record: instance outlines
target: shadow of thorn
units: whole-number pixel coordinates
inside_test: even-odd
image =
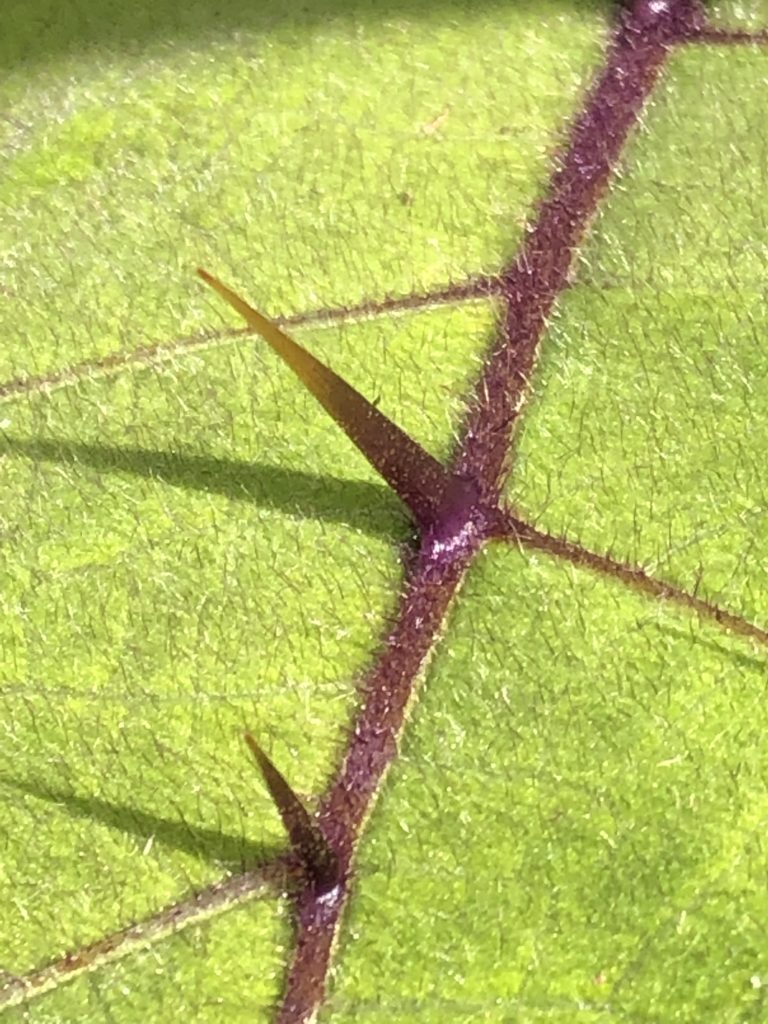
[[[660,633],[674,638],[691,642],[696,646],[703,647],[719,655],[725,660],[729,661],[733,664],[748,670],[763,670],[766,662],[764,654],[752,654],[732,648],[726,644],[697,634],[693,635],[690,630],[686,630],[667,623],[653,622],[639,622],[639,628],[652,627]]]
[[[105,473],[128,473],[187,489],[223,495],[233,500],[247,501],[259,506],[284,512],[298,517],[348,525],[368,534],[394,540],[403,539],[408,529],[407,514],[398,499],[386,485],[373,482],[335,479],[264,463],[256,463],[161,450],[89,444],[62,439],[13,438],[5,435],[0,443],[0,452],[22,455],[36,462],[54,462],[86,465]]]
[[[284,852],[283,848],[250,840],[244,837],[225,834],[217,830],[188,823],[184,820],[165,818],[132,807],[114,803],[92,795],[82,796],[23,780],[3,778],[0,784],[38,799],[56,804],[73,817],[97,822],[138,838],[142,846],[153,836],[155,844],[168,846],[202,860],[245,870],[254,868],[273,859]]]

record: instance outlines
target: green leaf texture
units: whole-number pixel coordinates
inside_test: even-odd
[[[0,380],[9,384],[0,406],[0,970],[20,976],[279,855],[288,842],[241,738],[250,728],[312,810],[342,759],[363,681],[395,612],[414,531],[404,508],[269,349],[227,329],[236,322],[193,278],[197,264],[221,275],[269,315],[329,314],[294,329],[296,337],[440,459],[451,458],[470,394],[499,325],[496,300],[444,298],[398,311],[377,306],[387,296],[417,295],[499,272],[514,257],[604,53],[614,10],[608,2],[401,2],[205,3],[9,0],[1,41]],[[358,852],[354,886],[320,1019],[331,1022],[758,1023],[768,1012],[765,650],[679,609],[539,553],[496,542],[479,555],[453,608]],[[522,519],[634,564],[765,626],[768,618],[766,287],[765,118],[768,48],[691,43],[671,57],[589,233],[545,336],[521,421],[506,496]],[[265,892],[106,963],[0,1015],[9,1022],[272,1021],[295,938],[288,895]],[[765,4],[712,4],[716,24],[752,29],[768,26]],[[365,303],[365,316],[332,312]]]

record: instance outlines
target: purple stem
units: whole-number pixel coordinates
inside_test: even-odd
[[[465,572],[482,541],[499,531],[500,512],[495,508],[508,465],[509,437],[523,400],[547,318],[560,291],[566,287],[575,252],[618,161],[624,143],[638,119],[672,45],[688,38],[701,22],[701,10],[693,0],[669,0],[661,5],[650,0],[636,0],[621,18],[602,73],[572,131],[569,145],[553,178],[535,223],[515,263],[503,273],[506,310],[498,343],[480,379],[456,463],[457,473],[475,482],[478,498],[461,522],[451,522],[449,530],[428,532],[424,537],[393,628],[366,682],[366,696],[354,726],[344,764],[321,805],[320,821],[341,862],[341,879],[337,890],[320,897],[306,889],[300,897],[297,945],[278,1019],[279,1024],[300,1024],[313,1018],[323,998],[334,940],[349,892],[352,859],[357,838],[387,770],[396,755],[398,740],[417,679],[431,652]]]

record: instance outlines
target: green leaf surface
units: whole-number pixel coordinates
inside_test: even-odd
[[[0,832],[0,970],[22,975],[270,859],[287,847],[282,826],[241,739],[249,727],[312,810],[342,758],[361,687],[396,607],[413,532],[404,508],[262,343],[221,332],[235,322],[193,279],[194,266],[206,265],[271,315],[372,303],[498,272],[514,256],[605,47],[610,5],[596,0],[499,3],[312,0],[265,4],[10,0],[1,37],[0,380],[50,375],[0,407]],[[763,1020],[767,982],[765,652],[688,613],[542,555],[497,544],[480,555],[452,612],[363,842],[323,1019],[330,1021],[738,1022]],[[552,317],[518,435],[509,498],[529,522],[632,562],[765,625],[768,614],[768,538],[763,453],[766,448],[765,50],[694,45],[672,57]],[[272,1020],[293,942],[288,898],[269,892],[163,937],[2,1014],[14,1021]],[[449,459],[498,319],[498,306],[488,299],[297,328],[296,337],[440,459]],[[712,5],[719,24],[764,28],[765,3]],[[151,342],[166,346],[166,357],[122,357]],[[193,351],[177,340],[214,332]]]
[[[750,31],[760,31],[768,28],[768,3],[764,0],[715,0],[708,6],[713,21],[728,28],[744,29]]]
[[[33,1005],[29,1011],[19,1007],[8,1011],[5,1020],[33,1021],[37,1024],[59,1024],[64,1021],[89,1021],[192,1020],[211,1024],[225,1020],[243,1024],[247,1021],[270,1019],[270,1008],[279,995],[283,960],[291,938],[286,911],[267,902],[247,906],[146,949],[136,948],[131,957],[79,978]]]
[[[700,626],[685,612],[651,603],[622,586],[536,554],[492,547],[470,573],[444,643],[433,665],[401,752],[360,852],[358,885],[325,1018],[334,1021],[566,1021],[577,1020],[736,1021],[762,1019],[764,996],[749,980],[767,969],[764,933],[768,756],[761,738],[766,728],[765,660],[710,626]]]
[[[694,46],[675,55],[652,102],[643,131],[628,148],[621,184],[605,203],[593,235],[582,250],[577,284],[562,299],[532,387],[536,396],[525,417],[510,492],[515,503],[544,528],[580,539],[586,546],[645,564],[658,575],[691,589],[700,581],[703,594],[753,619],[764,618],[768,603],[768,490],[759,455],[768,446],[768,366],[766,360],[768,253],[762,183],[766,151],[764,93],[750,85],[768,75],[768,55],[763,49]]]
[[[10,542],[4,581],[0,672],[5,742],[2,772],[4,830],[9,836],[4,862],[4,960],[20,970],[147,914],[229,869],[256,863],[282,841],[282,828],[240,738],[244,727],[255,727],[281,763],[292,763],[291,782],[303,793],[320,792],[339,753],[362,669],[369,663],[400,586],[397,543],[410,534],[405,515],[353,447],[330,431],[324,414],[276,360],[248,339],[163,367],[99,379],[6,407],[3,525]],[[494,321],[492,308],[478,304],[301,334],[426,443],[444,456],[460,407],[460,395]],[[152,834],[158,840],[148,858],[141,851]],[[45,842],[36,842],[41,816],[46,818]],[[397,366],[396,384],[386,371]]]
[[[563,1020],[738,1021],[763,1019],[768,949],[764,939],[766,843],[765,654],[675,610],[534,553],[493,550],[469,579],[359,858],[360,878],[326,1020],[551,1021]],[[622,178],[582,253],[578,279],[563,299],[546,342],[517,449],[517,465],[510,491],[519,513],[548,530],[650,566],[657,576],[702,589],[721,604],[763,622],[768,605],[766,497],[761,455],[766,445],[765,214],[761,191],[764,97],[749,86],[768,71],[766,53],[693,47],[673,59],[641,133],[629,148]]]
[[[194,266],[203,265],[245,291],[265,312],[292,311],[433,287],[481,270],[495,272],[519,240],[528,209],[545,181],[552,152],[603,40],[602,4],[541,3],[472,9],[455,2],[412,13],[401,5],[328,3],[264,5],[238,0],[194,5],[183,15],[173,0],[134,3],[111,26],[100,3],[72,0],[66,5],[14,3],[7,78],[0,95],[14,116],[0,124],[0,140],[9,159],[0,186],[0,283],[17,297],[0,305],[0,377],[42,372],[149,340],[170,339],[215,324],[208,295],[189,281]],[[71,44],[51,53],[63,22],[68,25]],[[83,22],[84,40],[79,43],[76,22]]]

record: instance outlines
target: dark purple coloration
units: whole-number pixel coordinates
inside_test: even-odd
[[[288,366],[406,505],[422,530],[443,532],[455,529],[454,523],[465,520],[477,494],[471,482],[454,475],[361,393],[218,279],[202,269],[198,269],[199,276],[225,299],[267,343]]]
[[[729,45],[740,44],[761,46],[768,43],[768,28],[752,32],[744,30],[720,28],[705,25],[689,37],[690,42],[710,43]]]
[[[671,46],[695,30],[700,21],[700,8],[688,0],[639,0],[622,16],[605,68],[572,132],[570,142],[557,167],[539,214],[514,263],[503,274],[506,308],[497,346],[478,383],[457,462],[458,471],[476,479],[486,501],[496,502],[511,465],[509,441],[534,367],[539,342],[558,295],[565,289],[576,251],[612,175],[630,131],[636,123]]]
[[[323,998],[334,940],[349,891],[354,848],[385,774],[393,759],[417,678],[431,654],[466,569],[483,542],[493,539],[534,547],[579,566],[610,575],[651,596],[674,601],[736,633],[768,644],[768,632],[685,591],[650,577],[643,571],[542,532],[498,508],[497,502],[509,464],[508,444],[527,388],[546,321],[560,292],[569,285],[568,276],[577,248],[671,46],[687,42],[758,43],[768,42],[768,31],[749,33],[711,27],[698,0],[634,0],[622,15],[603,72],[573,130],[532,229],[513,265],[496,277],[477,278],[436,292],[278,318],[281,325],[336,321],[497,295],[507,304],[498,342],[478,386],[451,481],[460,481],[423,532],[396,619],[366,683],[364,704],[356,719],[343,765],[322,802],[318,825],[337,858],[337,873],[319,888],[305,868],[309,858],[292,855],[214,885],[183,902],[22,977],[9,980],[0,990],[0,1006],[22,992],[34,994],[130,944],[182,925],[196,916],[248,897],[265,878],[280,886],[289,883],[297,894],[297,946],[279,1016],[280,1024],[299,1024],[311,1017]],[[147,362],[224,337],[250,333],[246,330],[220,332],[114,355],[45,376],[0,384],[0,397],[44,389],[134,362]]]
[[[768,644],[768,631],[740,616],[730,612],[673,584],[652,577],[641,568],[589,550],[563,537],[558,537],[539,530],[509,515],[505,520],[500,517],[493,535],[495,539],[506,540],[540,550],[582,568],[586,568],[621,580],[634,589],[660,600],[669,600],[692,611],[702,618],[713,620],[724,626],[731,632]]]
[[[296,326],[378,316],[394,312],[405,312],[437,306],[454,304],[475,299],[486,299],[503,293],[503,283],[499,275],[477,275],[432,291],[374,300],[366,300],[356,305],[332,307],[311,312],[275,318],[281,326]]]
[[[639,0],[623,15],[602,74],[572,132],[570,143],[554,176],[536,222],[513,266],[502,275],[506,308],[498,344],[480,380],[456,464],[457,477],[474,482],[476,499],[462,521],[460,514],[452,515],[450,524],[436,523],[425,535],[393,629],[367,681],[365,702],[359,713],[341,772],[323,802],[320,820],[342,863],[342,889],[330,906],[321,907],[306,893],[300,900],[297,952],[289,973],[278,1024],[299,1024],[310,1019],[323,999],[333,940],[348,893],[350,866],[359,832],[387,769],[397,754],[397,742],[418,676],[437,639],[449,607],[477,548],[500,527],[497,503],[506,472],[510,434],[521,405],[548,316],[560,291],[565,287],[576,250],[613,171],[630,130],[635,125],[670,48],[690,32],[699,21],[699,7],[688,0],[671,0],[659,11],[650,0]]]
[[[406,590],[396,624],[385,642],[383,653],[367,681],[365,703],[357,719],[342,770],[323,803],[320,818],[325,832],[341,858],[343,884],[332,905],[322,904],[307,892],[300,897],[297,947],[278,1021],[282,1024],[291,1024],[308,1019],[322,998],[335,933],[349,889],[351,862],[359,830],[376,794],[385,771],[396,756],[398,739],[416,680],[434,646],[449,607],[474,553],[474,545],[451,559],[422,552]]]
[[[339,866],[338,859],[317,822],[310,815],[292,788],[251,734],[246,732],[245,739],[254,757],[290,838],[292,846],[303,866],[310,889],[315,896],[321,895],[336,887],[339,881]]]

